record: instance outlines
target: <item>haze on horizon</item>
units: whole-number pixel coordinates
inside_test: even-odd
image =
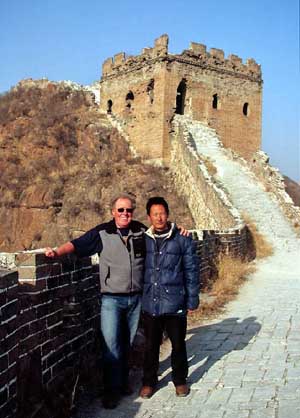
[[[14,0],[14,2],[1,2],[0,7],[0,22],[1,26],[0,49],[2,60],[0,71],[0,91],[5,92],[22,79],[27,78],[39,79],[45,77],[51,80],[70,80],[83,84],[89,84],[100,79],[102,62],[122,50],[129,55],[138,55],[144,47],[153,45],[155,39],[165,32],[169,35],[169,53],[179,53],[188,48],[191,41],[206,44],[208,49],[215,48],[223,49],[226,57],[232,53],[241,57],[245,63],[246,58],[254,58],[262,67],[263,81],[263,113],[262,148],[270,157],[270,163],[295,181],[300,182],[299,115],[300,84],[299,75],[299,4],[297,0],[254,0],[250,3],[244,3],[237,0],[222,2],[215,0],[205,3],[194,0],[188,0],[184,3],[180,0],[153,1],[146,6],[137,0],[126,1],[116,0],[110,3],[93,0],[80,1],[76,0],[54,0],[47,2]]]

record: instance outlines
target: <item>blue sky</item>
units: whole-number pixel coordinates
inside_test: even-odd
[[[300,79],[299,74],[299,0],[253,0],[249,2],[238,0],[153,0],[147,3],[140,0],[115,0],[110,2],[101,0],[1,0],[0,5],[0,92],[7,91],[20,80],[27,77],[38,78],[46,77],[52,80],[72,80],[82,84],[88,84],[100,78],[102,61],[120,51],[135,55],[139,54],[142,48],[153,45],[154,39],[165,33],[169,34],[169,52],[179,53],[188,48],[191,41],[206,44],[208,48],[219,48],[224,50],[226,56],[231,53],[238,55],[245,60],[252,56],[262,67],[264,83],[263,96],[263,128],[262,149],[270,155],[270,162],[284,174],[299,182],[300,177],[299,122]]]

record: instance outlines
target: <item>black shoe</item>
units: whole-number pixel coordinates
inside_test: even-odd
[[[146,385],[143,385],[141,389],[139,394],[141,398],[146,399],[150,399],[152,396],[154,392],[154,387]]]
[[[116,408],[119,403],[120,397],[119,395],[113,394],[105,394],[102,400],[102,404],[105,409],[112,409]]]

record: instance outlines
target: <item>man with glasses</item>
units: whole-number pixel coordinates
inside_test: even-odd
[[[104,395],[103,400],[103,407],[111,409],[116,407],[122,395],[131,394],[128,385],[128,378],[129,370],[127,361],[129,348],[132,343],[137,330],[141,307],[141,298],[144,268],[145,246],[144,233],[148,228],[138,221],[132,220],[135,203],[133,197],[127,194],[120,194],[112,203],[112,211],[113,219],[109,222],[101,224],[90,230],[80,237],[64,244],[56,249],[46,248],[45,255],[49,257],[61,256],[66,254],[73,253],[80,257],[89,256],[98,253],[99,257],[100,286],[102,295],[101,302],[101,330],[103,338]]]

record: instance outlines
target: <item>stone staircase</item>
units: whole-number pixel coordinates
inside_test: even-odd
[[[264,186],[250,169],[245,160],[235,154],[230,150],[224,148],[215,131],[204,124],[200,122],[193,121],[185,117],[181,117],[181,121],[189,132],[200,156],[205,159],[209,159],[216,169],[215,180],[222,185],[222,188],[226,190],[233,205],[242,215],[250,218],[256,225],[258,229],[267,239],[273,247],[275,251],[280,251],[284,248],[286,252],[297,251],[300,255],[300,241],[297,237],[295,230],[285,216],[278,202],[275,197],[266,191]]]

